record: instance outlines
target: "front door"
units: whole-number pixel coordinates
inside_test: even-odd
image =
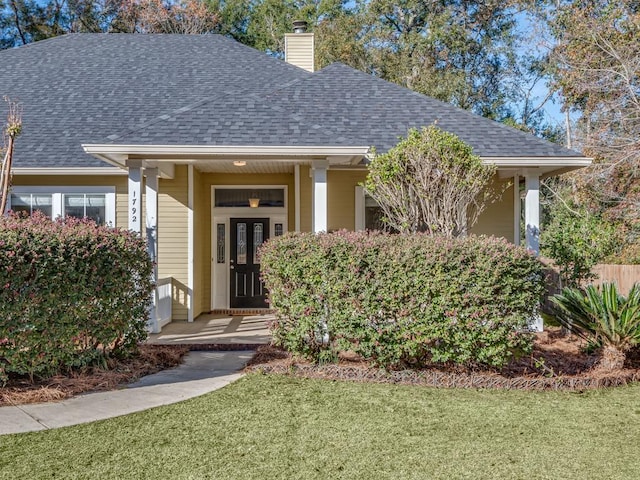
[[[267,308],[265,290],[260,278],[260,265],[257,252],[262,243],[269,238],[269,218],[230,218],[230,243],[231,247],[230,270],[230,308]]]

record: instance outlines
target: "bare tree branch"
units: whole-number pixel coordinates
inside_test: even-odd
[[[14,141],[20,134],[22,130],[22,106],[18,103],[11,100],[7,97],[4,98],[8,105],[8,111],[6,124],[3,133],[5,143],[4,152],[4,156],[0,165],[0,214],[4,214],[6,210],[11,184],[12,177],[11,172],[14,147]]]

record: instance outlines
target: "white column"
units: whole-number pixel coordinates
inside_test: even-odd
[[[129,160],[127,163],[129,173],[128,174],[128,228],[133,231],[140,233],[141,229],[142,199],[141,193],[142,161],[140,160]]]
[[[526,191],[525,204],[526,245],[526,247],[537,255],[539,254],[539,235],[540,231],[539,208],[539,188],[540,184],[539,175],[527,172],[525,176],[525,187]]]
[[[539,173],[525,172],[525,190],[526,194],[525,201],[525,217],[526,239],[526,247],[536,255],[539,255],[539,242],[540,224],[539,213],[540,209],[539,204],[539,194],[540,182]],[[542,316],[538,315],[530,321],[530,328],[534,331],[542,332],[544,328]]]
[[[361,231],[365,230],[366,226],[365,213],[365,194],[363,186],[355,186],[355,222],[354,226],[356,231]]]
[[[319,160],[313,162],[312,174],[313,192],[313,230],[315,233],[327,231],[328,219],[328,206],[327,183],[327,170],[329,165],[327,160]]]
[[[145,169],[145,174],[146,178],[145,189],[146,199],[145,207],[146,217],[145,215],[146,234],[148,246],[148,251],[151,259],[154,263],[157,262],[157,250],[158,246],[157,227],[158,192],[158,168]],[[156,269],[156,280],[157,278],[157,267]]]
[[[187,299],[188,311],[188,322],[194,322],[194,256],[194,214],[193,210],[194,206],[194,169],[193,165],[188,165],[188,195],[187,216],[188,238],[188,275],[187,284],[188,295]]]
[[[156,285],[158,280],[157,257],[158,246],[157,225],[158,191],[158,168],[145,169],[146,182],[145,183],[145,221],[148,252],[151,260],[154,264],[153,271],[153,280]],[[160,330],[157,313],[158,301],[157,289],[154,289],[153,300],[150,322],[151,329],[153,333],[158,333]]]
[[[300,206],[300,198],[301,200],[300,191],[300,165],[296,164],[294,167],[294,198],[295,206],[294,204],[295,220],[295,232],[300,232],[301,213]]]
[[[520,178],[519,174],[515,174],[513,180],[513,189],[514,217],[514,245],[520,245],[520,241],[521,231],[520,227],[521,213],[521,208],[520,191],[519,184]]]

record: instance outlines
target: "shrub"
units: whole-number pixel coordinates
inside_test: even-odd
[[[560,205],[553,210],[551,222],[543,229],[540,237],[542,253],[552,259],[558,265],[562,286],[575,287],[588,280],[596,277],[591,271],[593,267],[605,257],[614,252],[620,242],[614,225],[608,223],[584,209],[579,212],[575,213]]]
[[[394,230],[405,233],[424,232],[457,237],[465,234],[475,222],[487,203],[495,200],[499,193],[488,188],[497,168],[492,165],[484,165],[479,157],[473,154],[472,148],[455,135],[431,125],[420,130],[411,129],[406,137],[385,154],[375,156],[370,165],[365,187],[368,192],[376,201],[384,213],[384,221]]]
[[[146,324],[150,303],[152,264],[147,254],[144,241],[131,232],[104,227],[87,220],[67,219],[53,222],[39,213],[31,217],[0,217],[0,369],[0,381],[5,381],[10,374],[46,377],[68,368],[82,366],[105,360],[109,355],[127,355],[135,350],[139,341],[146,337]]]
[[[634,285],[626,298],[617,292],[616,285],[606,283],[599,287],[588,285],[585,289],[565,288],[562,293],[551,298],[554,305],[555,317],[561,325],[590,342],[602,348],[602,355],[599,366],[606,370],[622,369],[628,350],[640,344],[640,286]]]
[[[353,351],[381,366],[392,367],[452,362],[457,364],[503,366],[515,351],[530,349],[532,340],[527,327],[536,312],[543,289],[541,264],[522,248],[513,246],[500,239],[481,237],[450,239],[423,234],[403,235],[343,231],[331,234],[290,234],[270,240],[261,251],[263,275],[276,316],[272,329],[274,342],[291,351],[316,361],[334,359],[341,351]]]

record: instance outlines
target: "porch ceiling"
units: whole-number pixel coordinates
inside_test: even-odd
[[[209,173],[244,174],[242,173],[261,174],[290,173],[294,173],[294,163],[281,162],[270,160],[237,161],[229,160],[218,160],[214,161],[208,160],[201,160],[194,164],[198,171]],[[297,164],[304,164],[309,162],[297,162]]]

